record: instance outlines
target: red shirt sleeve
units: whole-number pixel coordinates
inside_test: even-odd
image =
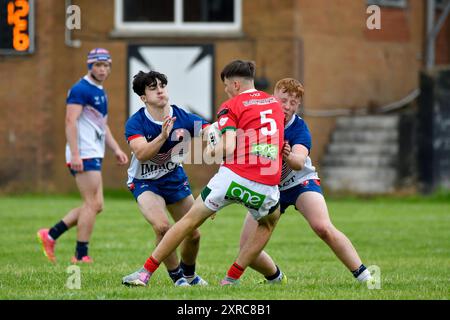
[[[219,130],[223,133],[228,130],[236,130],[237,128],[238,118],[237,118],[234,106],[231,102],[232,101],[227,101],[221,106],[220,110],[217,115],[218,120],[218,124]]]

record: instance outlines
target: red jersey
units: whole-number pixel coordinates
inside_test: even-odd
[[[282,160],[282,150],[284,138],[284,119],[285,117],[280,104],[273,96],[261,91],[253,90],[248,90],[223,103],[218,113],[218,119],[219,129],[223,133],[228,130],[237,130],[236,147],[233,156],[225,159],[223,165],[239,175],[250,180],[267,185],[278,185],[280,181]]]

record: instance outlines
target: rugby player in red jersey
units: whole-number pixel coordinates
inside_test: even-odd
[[[220,285],[233,285],[237,284],[246,267],[259,255],[270,238],[280,215],[278,184],[281,176],[282,154],[284,135],[284,115],[280,103],[272,96],[264,92],[256,90],[254,86],[255,64],[249,61],[235,60],[228,64],[220,74],[225,86],[225,92],[231,98],[221,105],[218,115],[218,123],[223,137],[216,146],[207,150],[210,155],[223,154],[224,160],[218,172],[209,182],[186,215],[170,228],[141,269],[121,279],[124,285],[146,286],[151,276],[168,255],[178,246],[185,237],[222,208],[233,203],[241,203],[247,208],[257,222],[255,231],[241,248],[237,258],[228,271]]]

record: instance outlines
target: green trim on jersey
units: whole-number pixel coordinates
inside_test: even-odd
[[[202,191],[201,194],[202,200],[205,201],[208,196],[211,192],[211,189],[206,186]]]
[[[224,127],[221,131],[222,134],[226,131],[230,130],[235,131],[238,129],[236,127],[228,126],[226,127]]]

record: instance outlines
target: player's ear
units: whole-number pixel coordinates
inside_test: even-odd
[[[146,102],[146,96],[145,95],[141,95],[140,98],[145,104]]]
[[[236,91],[239,91],[240,89],[241,84],[240,81],[236,80],[234,80],[234,89],[235,87]]]

